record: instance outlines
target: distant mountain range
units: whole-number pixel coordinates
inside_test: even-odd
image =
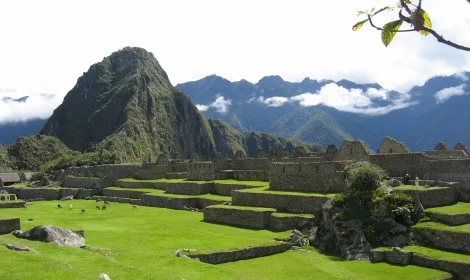
[[[206,117],[224,120],[241,132],[255,131],[272,133],[285,137],[290,137],[307,143],[324,145],[333,144],[340,145],[344,139],[360,139],[365,141],[372,150],[376,150],[385,136],[390,136],[406,143],[412,151],[433,149],[438,142],[445,141],[450,147],[461,141],[470,145],[470,132],[466,127],[470,120],[470,72],[453,75],[434,77],[421,86],[415,86],[407,93],[385,90],[378,84],[359,84],[346,80],[335,81],[305,79],[299,83],[284,81],[280,76],[266,76],[254,84],[244,80],[232,82],[213,74],[200,80],[177,85]],[[134,101],[145,105],[149,111],[140,113],[140,119],[158,119],[160,101],[149,95],[146,100],[134,100],[132,96],[125,100],[106,94],[112,90],[127,89],[140,89],[147,92],[144,88],[151,80],[167,87],[166,74],[148,74],[150,57],[134,58],[141,61],[141,69],[126,70],[118,81],[115,76],[118,71],[106,60],[92,67],[89,72],[73,90],[81,93],[69,94],[43,131],[52,135],[63,136],[68,146],[77,149],[91,149],[99,142],[109,136],[112,131],[131,130],[119,122],[129,114],[120,112],[119,117],[113,110],[112,102],[123,102],[122,106],[130,110]],[[17,137],[35,134],[41,130],[47,120],[34,120],[24,123],[0,124],[0,144],[12,143]],[[174,136],[162,135],[163,131],[170,131],[170,126],[163,128],[147,124],[138,126],[146,133],[160,132],[162,139],[152,144],[160,148],[165,141]],[[87,96],[87,86],[94,86],[93,90],[101,93],[91,101]],[[85,106],[89,112],[75,111],[76,103],[93,102]],[[184,110],[186,102],[183,98],[175,103],[175,110]],[[23,102],[29,97],[25,96],[8,102]],[[188,143],[183,146],[169,148],[182,150],[192,144]],[[160,92],[161,97],[166,100],[169,93]],[[176,126],[182,121],[178,118],[166,124],[173,122]],[[164,105],[165,110],[173,108],[173,105]],[[174,91],[169,84],[165,92]],[[64,121],[72,116],[71,111],[75,120]],[[206,127],[216,123],[202,125]],[[83,134],[85,138],[76,138]]]
[[[470,144],[470,132],[466,127],[470,120],[470,81],[470,72],[448,76],[433,77],[422,86],[415,86],[407,93],[386,90],[377,84],[358,84],[345,80],[338,81],[326,80],[317,81],[307,78],[298,83],[288,82],[277,76],[267,76],[254,84],[244,80],[232,82],[215,75],[209,76],[200,80],[177,85],[197,106],[207,117],[223,119],[241,131],[258,131],[275,133],[281,136],[290,137],[309,143],[316,143],[324,145],[333,144],[340,145],[344,139],[360,139],[365,141],[371,149],[376,150],[385,136],[390,136],[406,143],[412,151],[433,149],[438,142],[443,141],[452,146],[461,141]]]

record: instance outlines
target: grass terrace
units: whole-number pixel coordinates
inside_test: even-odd
[[[30,203],[27,208],[0,209],[0,218],[20,217],[23,231],[38,225],[50,224],[71,229],[84,229],[87,249],[60,247],[53,244],[18,239],[12,235],[0,235],[0,243],[12,243],[26,245],[40,253],[11,251],[0,245],[0,257],[2,261],[0,279],[14,280],[19,279],[97,279],[100,273],[107,273],[113,280],[120,279],[323,279],[365,280],[384,279],[392,280],[413,279],[417,280],[450,279],[450,275],[444,272],[412,266],[401,267],[357,261],[347,261],[324,255],[311,248],[287,252],[272,256],[218,265],[211,265],[188,259],[175,257],[175,251],[184,248],[194,248],[201,252],[225,250],[268,244],[275,238],[286,238],[289,232],[276,233],[264,230],[250,230],[202,222],[203,213],[140,206],[135,208],[128,204],[112,203],[106,211],[95,210],[96,202],[89,200],[73,200],[73,210],[56,208],[58,201],[43,201]],[[80,214],[82,208],[87,211]]]
[[[449,252],[431,248],[427,247],[417,246],[407,246],[403,248],[406,251],[410,251],[420,256],[425,257],[432,259],[454,262],[470,264],[470,255],[466,254]]]
[[[117,191],[124,191],[141,192],[144,194],[149,195],[153,195],[166,197],[183,198],[205,198],[210,199],[227,201],[231,201],[231,197],[212,194],[194,195],[188,195],[176,194],[166,193],[165,191],[157,189],[133,188],[110,187],[109,187],[104,189],[107,189]]]
[[[468,214],[470,213],[470,203],[458,202],[459,203],[449,206],[439,207],[426,209],[425,211],[427,212],[443,214],[451,215]]]
[[[414,185],[402,185],[392,188],[395,190],[404,190],[402,191],[411,190],[428,191],[436,190],[444,188],[449,188],[445,186],[428,187],[424,186],[418,186],[418,187]]]
[[[237,185],[258,186],[263,187],[267,187],[269,186],[269,182],[265,181],[250,181],[228,180],[224,180],[202,181],[197,180],[179,179],[166,179],[144,180],[139,180],[131,178],[126,178],[124,179],[120,179],[120,181],[129,182],[139,182],[162,183],[190,183],[201,184],[212,183],[225,184],[229,185],[232,184]]]
[[[434,222],[423,222],[419,223],[412,227],[419,228],[427,228],[445,231],[450,231],[459,232],[470,233],[470,224],[466,224],[457,226],[451,226],[440,223]]]
[[[337,194],[324,194],[316,193],[296,192],[280,190],[273,190],[268,187],[262,187],[260,188],[253,188],[241,190],[237,190],[237,192],[255,193],[276,194],[292,195],[297,196],[318,197],[323,197],[332,198]]]

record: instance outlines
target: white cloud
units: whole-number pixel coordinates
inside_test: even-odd
[[[470,75],[469,75],[465,72],[459,72],[455,74],[455,75],[463,81],[464,81],[464,82],[469,80]]]
[[[266,98],[264,96],[261,96],[257,97],[253,97],[248,100],[247,103],[257,102],[261,104],[263,104],[269,107],[278,107],[282,106],[286,103],[290,102],[289,98],[285,97],[282,97],[278,96]]]
[[[210,108],[215,108],[216,112],[224,114],[228,112],[229,108],[232,103],[231,99],[225,99],[225,97],[219,94],[217,96],[216,94],[216,99],[212,103],[207,105],[201,104],[196,104],[196,106],[200,112],[206,111]]]
[[[316,93],[305,93],[292,97],[291,100],[299,103],[299,105],[306,107],[321,105],[332,107],[340,111],[371,115],[382,115],[394,110],[401,109],[409,106],[413,104],[407,102],[409,98],[408,95],[403,94],[400,98],[390,101],[390,105],[378,106],[374,104],[373,100],[378,99],[387,100],[388,98],[387,91],[382,89],[378,90],[373,88],[370,88],[365,91],[358,89],[347,89],[334,83],[331,83],[324,86]]]
[[[369,88],[365,90],[359,89],[347,89],[334,83],[329,83],[321,88],[317,93],[303,93],[289,98],[277,96],[268,98],[262,96],[250,98],[247,103],[257,102],[270,107],[279,107],[287,103],[295,102],[304,107],[309,107],[322,105],[334,108],[341,111],[370,115],[381,115],[386,114],[394,110],[405,108],[409,106],[415,105],[415,103],[409,102],[410,96],[407,94],[400,94],[392,99],[388,91],[384,89]],[[387,101],[388,105],[378,105],[374,101]]]
[[[470,94],[470,92],[465,92],[465,84],[461,84],[461,85],[455,87],[451,87],[443,89],[437,92],[436,92],[435,96],[437,103],[442,103],[446,101],[451,97],[453,96],[457,96],[461,95]]]
[[[231,99],[225,99],[224,96],[220,95],[218,95],[213,103],[208,106],[216,109],[215,110],[219,113],[227,113],[231,104]]]
[[[269,107],[279,107],[283,105],[288,102],[289,102],[289,98],[283,97],[269,97],[271,98],[267,98],[262,102],[265,104]]]
[[[13,95],[9,94],[4,96],[10,98],[0,98],[0,123],[21,122],[27,121],[33,119],[46,119],[51,116],[54,109],[62,102],[62,98],[58,96],[49,94],[36,94],[16,93]],[[11,99],[17,99],[24,96],[30,96],[23,102],[14,101]]]
[[[203,112],[208,110],[209,108],[209,106],[200,104],[197,104],[195,105],[199,111]]]
[[[366,92],[365,92],[367,96],[371,98],[372,99],[376,99],[387,100],[388,98],[389,97],[387,95],[388,91],[384,89],[368,88]]]

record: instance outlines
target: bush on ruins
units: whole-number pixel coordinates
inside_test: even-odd
[[[370,163],[363,162],[354,164],[346,169],[346,190],[334,198],[329,207],[323,207],[323,221],[319,226],[317,245],[318,249],[337,253],[347,259],[367,259],[371,248],[381,246],[403,246],[411,241],[408,229],[412,224],[410,214],[413,210],[413,199],[405,194],[390,192],[385,179],[387,174],[378,167]]]

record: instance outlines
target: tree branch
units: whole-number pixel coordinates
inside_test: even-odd
[[[455,48],[458,49],[466,51],[470,51],[470,47],[463,46],[461,45],[445,39],[434,30],[424,26],[417,31],[422,30],[423,30],[428,32],[436,38],[438,42],[442,43]]]
[[[368,20],[371,26],[376,29],[380,31],[384,30],[383,29],[383,28],[376,26],[372,21],[372,19],[370,15],[368,15]],[[395,32],[409,32],[416,31],[416,29],[408,29],[404,30],[398,30]]]

